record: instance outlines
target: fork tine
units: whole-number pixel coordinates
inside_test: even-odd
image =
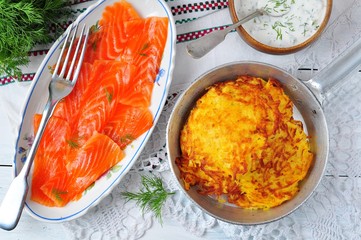
[[[78,78],[78,76],[80,72],[81,67],[84,57],[86,49],[86,47],[89,35],[90,29],[88,26],[85,31],[85,36],[84,41],[80,55],[77,67],[74,73],[73,80],[73,82],[71,83],[75,84]],[[85,24],[83,28],[84,30],[85,26]]]
[[[86,25],[84,23],[84,25],[80,34],[78,41],[73,58],[72,62],[67,74],[66,79],[66,80],[70,80],[76,61],[78,57],[78,54],[83,38]],[[80,71],[81,66],[84,55],[89,32],[89,30],[87,27],[85,38],[78,62],[77,67],[75,70],[74,76],[73,77],[73,81],[77,81],[76,80]]]
[[[61,52],[58,58],[55,69],[54,70],[52,77],[54,78],[57,75],[63,55],[66,48],[66,45],[68,41],[69,37],[71,33],[72,28],[72,24],[68,27],[67,32],[67,34],[63,44],[63,46],[61,50]]]
[[[76,37],[76,33],[78,28],[78,23],[76,23],[75,26],[74,34],[73,34],[69,45],[67,54],[66,55],[65,59],[63,63],[62,69],[58,77],[60,78],[64,78],[63,77],[65,73],[68,62],[73,45],[74,41]],[[71,29],[70,32],[72,31],[72,24],[69,28]]]

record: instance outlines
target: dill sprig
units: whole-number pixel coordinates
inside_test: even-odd
[[[58,37],[63,30],[61,29],[60,24],[71,15],[70,8],[67,7],[69,4],[68,0],[0,0],[0,76],[5,74],[20,79],[22,73],[19,66],[26,66],[29,62],[28,52],[38,44],[45,44],[50,43]],[[55,33],[50,33],[50,28],[51,26],[55,27]]]
[[[141,209],[143,213],[150,211],[154,213],[156,218],[162,223],[161,212],[162,206],[165,201],[169,195],[173,195],[175,192],[167,192],[163,185],[161,178],[155,177],[142,176],[142,180],[141,180],[143,188],[139,192],[135,193],[131,192],[122,192],[121,195],[126,198],[127,201],[134,200]]]
[[[272,29],[276,32],[277,35],[276,40],[282,40],[283,37],[282,32],[282,28],[283,28],[287,27],[280,22],[281,21],[277,21],[272,25]]]
[[[295,3],[295,1],[293,0],[291,0],[291,2],[288,0],[268,0],[268,1],[264,8],[265,11],[270,14],[275,13],[283,13],[289,11],[291,6],[289,6]]]

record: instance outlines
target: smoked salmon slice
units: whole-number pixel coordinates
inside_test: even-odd
[[[153,124],[153,118],[152,114],[148,108],[136,107],[127,105],[119,104],[114,114],[107,123],[105,127],[103,132],[112,139],[123,149],[128,145],[135,139],[151,128]]]
[[[76,184],[73,185],[72,189],[78,192],[82,191],[122,159],[123,159],[124,155],[123,151],[120,148],[112,139],[105,135],[100,133],[96,132],[79,150],[74,160],[66,166],[67,170],[73,174]]]
[[[153,17],[152,18],[140,19],[129,21],[125,23],[125,29],[127,33],[128,40],[122,55],[122,60],[136,66],[141,66],[135,77],[136,81],[135,87],[125,94],[126,97],[122,99],[122,103],[125,104],[146,107],[150,106],[150,100],[156,77],[159,71],[159,67],[162,57],[164,46],[167,38],[168,18]]]
[[[121,1],[106,7],[99,22],[99,26],[103,32],[101,40],[99,43],[100,51],[100,59],[109,59],[113,60],[119,58],[120,54],[122,51],[127,40],[126,33],[124,27],[124,23],[131,20],[140,19],[140,17],[133,7],[129,3],[125,1]]]
[[[128,88],[124,95],[121,97],[120,101],[122,104],[135,106],[138,107],[149,107],[151,102],[151,98],[154,85],[154,83],[152,83],[145,81],[138,81],[137,83],[133,85],[135,87],[130,89]]]
[[[37,132],[39,127],[42,116],[42,114],[35,114],[33,118],[33,120],[34,134],[35,136]]]
[[[59,207],[63,206],[73,199],[79,197],[80,194],[108,170],[123,159],[124,153],[116,143],[106,135],[98,133],[94,133],[92,137],[80,148],[72,152],[68,157],[73,159],[66,164],[66,171],[41,186],[41,191]]]
[[[82,110],[79,117],[78,127],[77,128],[76,133],[83,142],[85,141],[93,135],[94,131],[101,131],[105,123],[107,118],[111,115],[112,110],[115,105],[114,97],[115,99],[118,95],[119,89],[118,85],[114,84],[114,80],[111,78],[104,78],[99,85],[99,88],[96,88],[95,91],[88,95],[87,101],[81,109]],[[119,75],[119,73],[116,74]]]
[[[51,179],[56,176],[61,176],[61,172],[65,171],[66,167],[65,163],[66,157],[71,149],[68,143],[68,140],[71,135],[71,130],[69,124],[65,120],[55,117],[50,118],[39,145],[37,153],[34,160],[31,189],[31,199],[34,201],[47,206],[51,206],[54,204],[52,200],[45,195],[41,190],[42,185]],[[42,115],[37,115],[34,119],[34,127],[37,132],[40,121]]]
[[[125,30],[127,33],[128,40],[122,55],[122,59],[134,65],[148,67],[152,66],[154,68],[154,72],[157,73],[160,62],[162,57],[163,51],[167,37],[168,19],[164,17],[151,17],[153,18],[140,19],[129,21],[124,24]],[[147,63],[149,60],[151,64]],[[154,81],[154,78],[151,80]]]

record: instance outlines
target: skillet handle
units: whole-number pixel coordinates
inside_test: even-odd
[[[322,106],[324,101],[328,94],[338,87],[345,79],[353,74],[358,71],[358,67],[361,63],[361,38],[354,43],[346,50],[316,75],[311,79],[305,82],[305,83],[314,94]]]

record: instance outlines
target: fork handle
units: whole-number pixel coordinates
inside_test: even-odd
[[[20,173],[11,183],[9,188],[2,202],[0,209],[0,228],[7,230],[13,230],[16,226],[18,222],[21,215],[22,210],[24,206],[24,199],[27,194],[28,190],[28,185],[25,177]]]
[[[0,209],[0,228],[7,230],[12,230],[16,227],[21,215],[23,209],[29,186],[28,185],[27,179],[31,167],[42,136],[44,132],[47,123],[50,117],[57,102],[53,102],[50,97],[46,104],[40,124],[39,129],[34,139],[34,141],[27,157],[24,165],[19,174],[14,179],[11,183],[9,188],[1,204]]]

